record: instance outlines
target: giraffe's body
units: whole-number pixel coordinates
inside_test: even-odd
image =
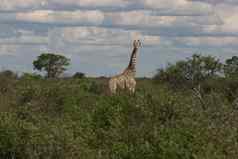
[[[118,89],[126,90],[124,89],[126,89],[132,93],[136,92],[135,91],[136,83],[135,77],[136,71],[136,57],[138,50],[141,45],[141,43],[138,39],[137,41],[134,41],[133,45],[134,47],[130,60],[128,67],[120,74],[112,77],[111,78],[109,81],[109,88],[111,93],[116,93]]]
[[[119,89],[125,90],[123,89],[128,89],[129,91],[134,93],[135,91],[136,82],[135,78],[127,74],[121,73],[123,74],[120,74],[111,78],[109,81],[109,88],[112,94],[113,93],[117,93],[115,92]]]

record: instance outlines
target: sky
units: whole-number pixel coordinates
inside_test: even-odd
[[[205,55],[211,55],[221,59],[222,61],[238,54],[238,0],[0,0],[0,64],[1,70],[11,69],[17,72],[34,72],[32,62],[42,53],[49,52],[61,54],[71,59],[71,64],[67,73],[72,74],[75,72],[83,72],[90,76],[111,76],[121,72],[127,66],[132,49],[132,41],[139,38],[142,42],[142,49],[141,47],[138,54],[137,71],[137,76],[144,76],[148,77],[153,76],[157,68],[166,67],[168,63],[172,63],[190,57],[195,53],[199,53]]]

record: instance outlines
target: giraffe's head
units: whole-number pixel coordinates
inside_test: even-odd
[[[138,49],[139,48],[143,45],[142,44],[140,40],[134,40],[133,45],[133,47]]]

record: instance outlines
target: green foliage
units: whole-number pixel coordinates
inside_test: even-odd
[[[238,155],[238,136],[237,132],[238,118],[238,79],[229,76],[223,77],[219,75],[221,64],[212,57],[204,57],[200,55],[194,55],[193,57],[169,66],[166,70],[161,70],[156,78],[177,88],[186,87],[186,89],[179,89],[175,90],[163,83],[162,84],[146,78],[137,79],[137,88],[136,93],[132,95],[122,91],[116,95],[107,96],[107,78],[90,78],[45,79],[33,74],[25,74],[20,78],[16,78],[8,73],[0,74],[0,158],[7,159],[92,159],[98,158],[109,159],[200,159],[236,159]]]
[[[227,59],[224,67],[224,71],[226,76],[231,78],[235,78],[233,77],[237,78],[238,76],[238,58],[237,56],[233,56],[231,59]]]
[[[182,62],[178,62],[174,65],[170,65],[165,69],[167,70],[161,69],[159,69],[158,72],[154,78],[156,80],[162,81],[163,82],[167,82],[174,88],[180,88],[184,86],[184,85],[188,86],[190,81],[187,80],[185,75],[184,69],[185,71],[184,65],[185,67],[185,62],[181,61]]]
[[[187,59],[183,61],[179,61],[175,64],[174,65],[170,64],[169,65],[166,69],[159,69],[157,75],[153,78],[155,79],[169,83],[173,88],[189,87],[193,87],[199,84],[203,81],[210,78],[216,77],[222,70],[222,64],[218,61],[220,60],[213,58],[215,57],[207,56],[203,56],[195,54],[191,58],[187,58]]]
[[[15,90],[17,79],[17,75],[11,71],[2,71],[4,72],[0,72],[0,112],[8,110],[12,102],[14,102],[15,98]]]
[[[34,80],[35,78],[35,80],[42,79],[42,76],[37,74],[32,73],[34,74],[30,73],[25,73],[20,77],[23,79],[29,79],[30,81],[30,79]]]
[[[38,56],[37,60],[33,61],[34,69],[40,70],[38,71],[43,71],[47,72],[47,78],[53,78],[57,77],[61,74],[66,70],[66,65],[67,67],[70,63],[68,62],[71,61],[67,58],[61,55],[58,55],[50,53],[44,53],[39,56]]]
[[[101,92],[107,81],[96,79],[46,79],[20,78],[14,85],[15,102],[11,103],[11,108],[7,113],[0,112],[0,158],[8,159],[39,159],[43,158],[50,159],[63,159],[67,158],[74,159],[82,158],[88,159],[92,158],[119,159],[131,158],[142,159],[146,158],[151,159],[158,158],[171,159],[188,158],[186,159],[221,158],[236,158],[238,155],[238,139],[237,135],[238,111],[233,106],[233,102],[229,100],[225,87],[218,86],[220,82],[229,85],[224,79],[213,79],[213,82],[204,83],[201,87],[210,87],[210,91],[203,92],[202,99],[207,109],[203,109],[202,103],[198,99],[191,90],[180,92],[174,91],[167,87],[153,82],[148,79],[144,79],[138,80],[138,89],[135,95],[132,96],[127,94],[108,96]]]
[[[231,78],[218,78],[214,79],[209,79],[205,81],[201,84],[202,89],[204,90],[206,94],[213,92],[219,92],[226,96],[226,100],[227,99],[231,102],[232,102],[237,99],[238,95],[238,80]]]
[[[10,70],[6,70],[1,72],[0,71],[0,76],[9,78],[10,79],[16,79],[17,78],[17,74]]]
[[[10,76],[4,74],[0,74],[0,94],[5,94],[9,92],[13,91],[13,86],[16,80],[17,79],[13,78]]]
[[[85,78],[85,73],[80,72],[76,72],[73,76],[73,78],[79,78],[80,79]]]

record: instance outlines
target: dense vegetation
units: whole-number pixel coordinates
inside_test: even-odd
[[[236,58],[228,59],[226,63],[222,64],[216,59],[212,57],[204,57],[197,54],[190,58],[159,70],[157,75],[152,79],[138,79],[136,95],[130,95],[124,92],[112,96],[108,96],[106,85],[107,79],[97,79],[87,78],[82,75],[64,79],[46,79],[38,75],[28,74],[18,77],[10,71],[4,71],[0,73],[0,159],[92,159],[96,158],[109,159],[226,159],[238,159],[238,84]]]
[[[58,77],[68,68],[66,68],[69,64],[70,66],[70,59],[69,59],[62,55],[59,55],[51,53],[44,53],[37,57],[37,58],[33,63],[34,69],[41,71],[47,72],[45,73],[47,74],[46,77],[49,78],[54,78]]]

